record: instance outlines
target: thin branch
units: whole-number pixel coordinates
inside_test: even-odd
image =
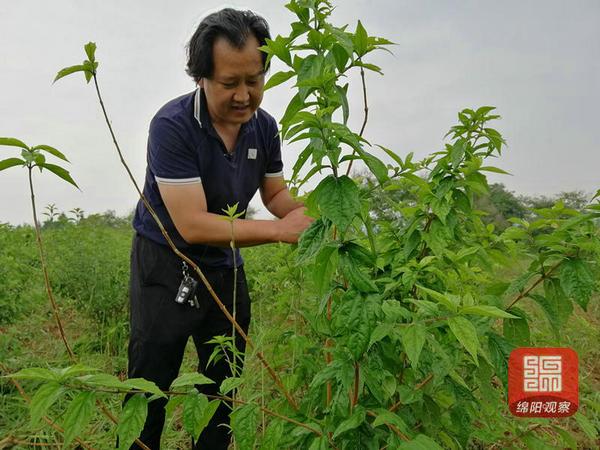
[[[563,261],[559,261],[546,272],[540,276],[536,282],[531,285],[528,289],[518,295],[509,305],[505,310],[509,310],[511,308],[519,301],[525,297],[536,287],[543,281],[549,277],[552,273],[555,270],[561,265]]]
[[[42,269],[47,295],[50,301],[61,338],[65,346],[71,361],[77,360],[67,340],[60,316],[57,304],[54,298],[48,274],[45,258],[41,232],[37,218],[35,199],[32,177],[32,166],[28,166],[28,174],[32,208],[34,224]]]
[[[144,205],[155,221],[170,248],[178,256],[192,267],[206,287],[209,293],[219,308],[223,313],[227,319],[235,328],[251,350],[255,348],[253,343],[219,298],[197,264],[181,252],[175,245],[163,225],[162,222],[140,189],[129,167],[124,159],[122,152],[118,143],[110,121],[102,98],[97,80],[97,76],[94,72],[93,77],[97,95],[103,114],[114,144],[119,156],[120,160]],[[292,407],[297,410],[298,404],[284,386],[281,380],[265,359],[262,352],[257,352],[257,356],[260,361],[267,370],[269,374]]]
[[[369,111],[367,99],[367,90],[366,85],[364,68],[360,65],[361,80],[363,93],[364,113],[364,117],[360,132],[359,131],[359,136],[362,137],[368,120],[368,113]],[[347,177],[350,173],[353,163],[353,159],[351,159],[346,172]],[[356,154],[354,149],[353,149],[352,155]]]

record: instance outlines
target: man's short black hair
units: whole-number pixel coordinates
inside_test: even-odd
[[[210,78],[213,74],[214,67],[213,60],[213,44],[218,37],[223,37],[235,48],[242,49],[251,33],[255,36],[261,46],[266,44],[266,39],[270,37],[269,27],[265,19],[251,11],[243,11],[230,8],[226,8],[209,15],[202,20],[187,46],[188,54],[188,60],[186,72],[197,82],[202,78]],[[267,54],[261,51],[263,64],[265,67]]]

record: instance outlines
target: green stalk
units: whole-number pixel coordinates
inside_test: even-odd
[[[33,167],[30,163],[28,166],[28,175],[32,209],[37,242],[47,295],[50,301],[61,338],[64,344],[70,359],[75,362],[75,356],[67,340],[59,313],[57,304],[54,298],[48,274],[40,228],[37,218],[35,199],[32,177],[32,171]]]

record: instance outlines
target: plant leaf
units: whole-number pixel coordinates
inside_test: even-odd
[[[311,223],[311,224],[301,235],[298,243],[297,256],[297,262],[300,264],[313,257],[320,249],[323,245],[326,239],[327,233],[329,229],[329,224],[327,220],[322,218],[319,218]]]
[[[95,43],[93,42],[88,42],[84,47],[85,52],[90,62],[95,62],[95,52],[97,47]]]
[[[368,36],[366,31],[359,19],[353,39],[354,49],[359,57],[363,56],[367,52],[368,42]]]
[[[141,394],[135,394],[127,401],[119,419],[119,423],[116,432],[119,439],[119,449],[128,449],[132,444],[140,435],[147,417],[148,401],[145,395]]]
[[[5,146],[12,146],[25,149],[29,149],[29,147],[23,142],[15,138],[5,137],[0,137],[0,145]]]
[[[240,449],[250,449],[254,448],[254,443],[258,426],[258,407],[253,404],[247,404],[234,410],[231,414],[231,426],[237,443]]]
[[[530,345],[530,331],[527,314],[524,311],[513,306],[509,311],[518,317],[517,319],[505,319],[503,322],[503,335],[512,345],[524,347]]]
[[[202,374],[197,372],[190,373],[185,373],[181,375],[172,382],[171,387],[172,389],[184,386],[202,385],[209,384],[214,384],[215,382],[209,378]]]
[[[419,358],[426,339],[426,327],[422,324],[418,323],[414,323],[406,327],[403,327],[400,331],[402,339],[402,344],[414,370],[418,367]]]
[[[37,150],[42,150],[47,152],[63,160],[68,162],[68,160],[63,153],[58,150],[57,149],[47,145],[38,145],[31,148],[32,151]]]
[[[242,379],[238,377],[229,377],[224,380],[221,384],[220,389],[219,391],[223,394],[225,394],[240,386],[243,382],[243,379]]]
[[[568,259],[561,264],[560,278],[561,286],[569,297],[573,299],[585,310],[587,310],[587,306],[595,285],[595,281],[591,271],[586,263],[580,259]]]
[[[95,387],[96,386],[112,388],[119,390],[126,390],[127,386],[118,378],[116,376],[104,373],[88,375],[78,377],[79,381],[87,385]]]
[[[135,389],[154,394],[160,397],[167,398],[166,394],[153,382],[142,378],[131,378],[123,381],[123,386],[130,389]]]
[[[297,74],[293,71],[288,71],[286,72],[280,71],[271,76],[264,86],[264,91],[274,87],[283,83],[291,78]]]
[[[31,417],[31,426],[36,427],[39,423],[41,419],[46,413],[46,412],[56,401],[64,391],[63,386],[57,382],[51,380],[51,382],[43,384],[37,391],[32,398],[29,406]]]
[[[448,324],[450,329],[456,338],[471,355],[476,365],[479,365],[477,357],[477,352],[480,347],[480,345],[475,327],[468,319],[459,316],[457,317],[452,317],[448,319]]]
[[[85,67],[82,65],[75,65],[73,66],[67,67],[60,70],[57,74],[53,81],[53,83],[64,77],[77,72],[85,71]]]
[[[73,400],[67,409],[63,423],[64,433],[64,439],[63,448],[68,448],[68,446],[76,437],[80,435],[90,422],[93,413],[95,409],[96,394],[93,391],[89,392],[80,392]]]
[[[205,411],[209,403],[207,397],[203,394],[198,393],[198,392],[195,388],[193,391],[186,395],[183,405],[183,422],[185,430],[192,436],[194,440],[197,440],[205,425],[203,426],[202,421]]]
[[[53,164],[47,163],[39,164],[37,165],[50,171],[62,179],[68,182],[79,189],[78,185],[74,181],[67,170],[59,166]]]
[[[50,371],[49,369],[33,367],[34,368],[28,368],[22,369],[15,373],[6,376],[10,378],[25,379],[47,381],[58,381],[58,375],[54,372]]]
[[[18,158],[10,158],[0,161],[0,171],[4,170],[11,167],[19,165],[24,165],[27,163],[23,160]]]
[[[344,175],[336,179],[334,176],[329,176],[321,181],[316,201],[323,215],[332,221],[338,227],[341,232],[345,231],[355,217],[360,211],[360,207],[359,190],[354,181]]]
[[[358,427],[365,422],[366,414],[366,410],[359,404],[354,410],[351,416],[340,423],[336,429],[333,435],[333,439],[335,439],[342,434]]]
[[[474,305],[472,306],[468,306],[461,308],[459,312],[462,314],[469,314],[482,316],[486,316],[498,318],[509,318],[514,319],[518,317],[511,314],[496,307],[488,305]]]

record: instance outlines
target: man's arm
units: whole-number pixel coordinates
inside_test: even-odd
[[[222,215],[214,214],[207,211],[206,197],[201,183],[178,185],[159,183],[158,187],[163,201],[176,228],[185,241],[191,244],[200,243],[221,246],[228,246],[231,239],[231,225]],[[302,210],[293,214],[286,215],[282,220],[255,220],[235,219],[233,228],[236,247],[242,247],[275,242],[281,242],[296,243],[301,232],[311,223],[312,219],[304,215]]]
[[[289,214],[293,210],[304,206],[302,202],[295,201],[289,192],[284,179],[281,175],[280,177],[264,177],[260,192],[263,203],[269,212],[279,218],[283,218]]]

